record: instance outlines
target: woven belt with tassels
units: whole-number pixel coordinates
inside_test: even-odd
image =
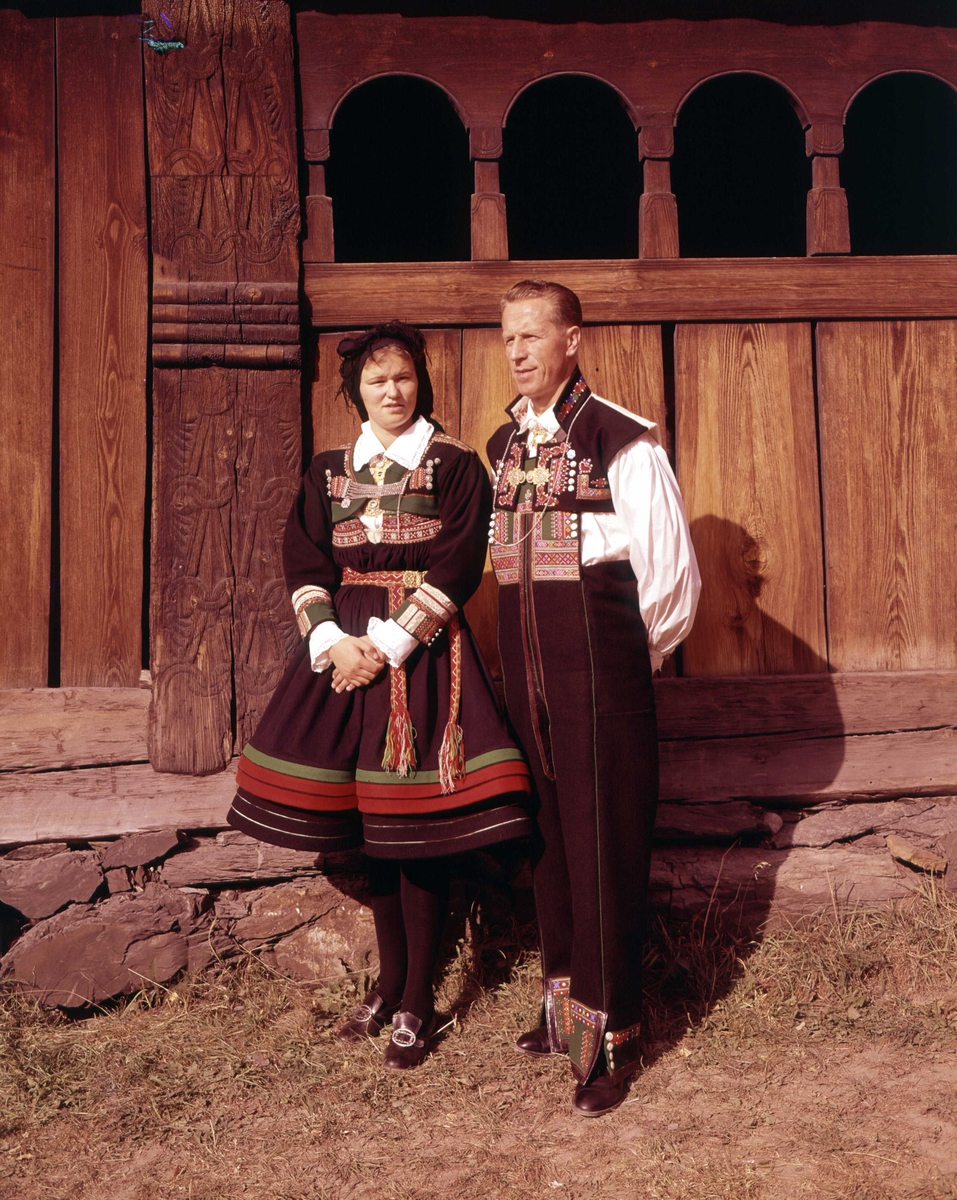
[[[439,780],[442,794],[453,794],[457,780],[465,777],[464,739],[459,720],[462,686],[462,659],[460,623],[457,612],[447,624],[450,647],[450,697],[449,714],[439,754]],[[391,707],[382,762],[383,769],[401,776],[413,774],[416,768],[415,733],[409,710],[406,670],[404,664],[390,668]],[[342,577],[342,584],[384,587],[388,589],[390,607],[393,611],[401,605],[407,594],[423,584],[425,573],[418,571],[376,571],[363,573],[345,567]]]

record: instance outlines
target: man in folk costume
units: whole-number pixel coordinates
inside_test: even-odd
[[[657,740],[652,673],[690,630],[701,585],[679,489],[652,423],[592,393],[577,366],[583,313],[577,295],[559,284],[533,280],[516,284],[502,299],[504,347],[519,394],[487,446],[496,496],[489,537],[499,589],[499,635],[509,712],[528,754],[540,802],[538,817],[543,843],[533,873],[543,961],[545,1023],[518,1038],[517,1049],[538,1056],[568,1052],[577,1084],[572,1107],[582,1115],[599,1116],[619,1106],[638,1067],[643,923],[658,784]]]

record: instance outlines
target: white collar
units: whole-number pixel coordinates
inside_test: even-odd
[[[554,404],[540,414],[535,413],[528,398],[522,396],[513,410],[513,415],[517,419],[520,433],[524,433],[536,428],[540,428],[552,435],[556,434],[560,427],[558,420],[555,414]]]
[[[363,422],[352,453],[353,469],[357,471],[362,469],[375,457],[383,454],[399,465],[409,470],[418,466],[423,454],[434,431],[434,426],[421,415],[410,427],[395,439],[389,447],[384,447],[371,428],[370,421]]]

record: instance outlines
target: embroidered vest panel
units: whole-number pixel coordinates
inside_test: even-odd
[[[494,505],[489,536],[493,569],[500,584],[517,583],[525,558],[530,580],[580,580],[579,513],[614,513],[606,467],[617,452],[644,432],[644,428],[627,415],[591,399],[588,394],[553,438],[539,447],[537,455],[528,457],[527,437],[518,435],[515,424],[500,427],[490,440],[488,450],[493,465]]]
[[[435,492],[435,472],[443,460],[434,452],[436,439],[432,438],[420,464],[410,471],[391,461],[383,468],[382,464],[369,464],[355,472],[351,464],[352,447],[346,447],[336,453],[334,464],[325,467],[326,492],[330,499],[333,527],[333,545],[341,547],[359,545],[369,540],[366,527],[359,518],[360,514],[371,517],[381,513],[384,517],[381,533],[381,541],[406,544],[432,540],[442,528],[438,498]]]

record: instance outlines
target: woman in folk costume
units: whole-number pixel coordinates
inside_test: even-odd
[[[393,1023],[384,1063],[393,1068],[415,1067],[426,1057],[435,1027],[433,972],[448,900],[448,856],[530,833],[527,766],[507,729],[488,671],[460,610],[482,580],[491,499],[488,477],[474,450],[446,434],[431,417],[433,398],[421,332],[392,321],[339,344],[341,389],[364,421],[356,443],[317,454],[307,471],[286,526],[283,568],[303,640],[240,761],[229,824],[263,841],[309,851],[337,851],[365,843],[380,961],[379,982],[339,1031],[340,1040],[355,1041]]]

